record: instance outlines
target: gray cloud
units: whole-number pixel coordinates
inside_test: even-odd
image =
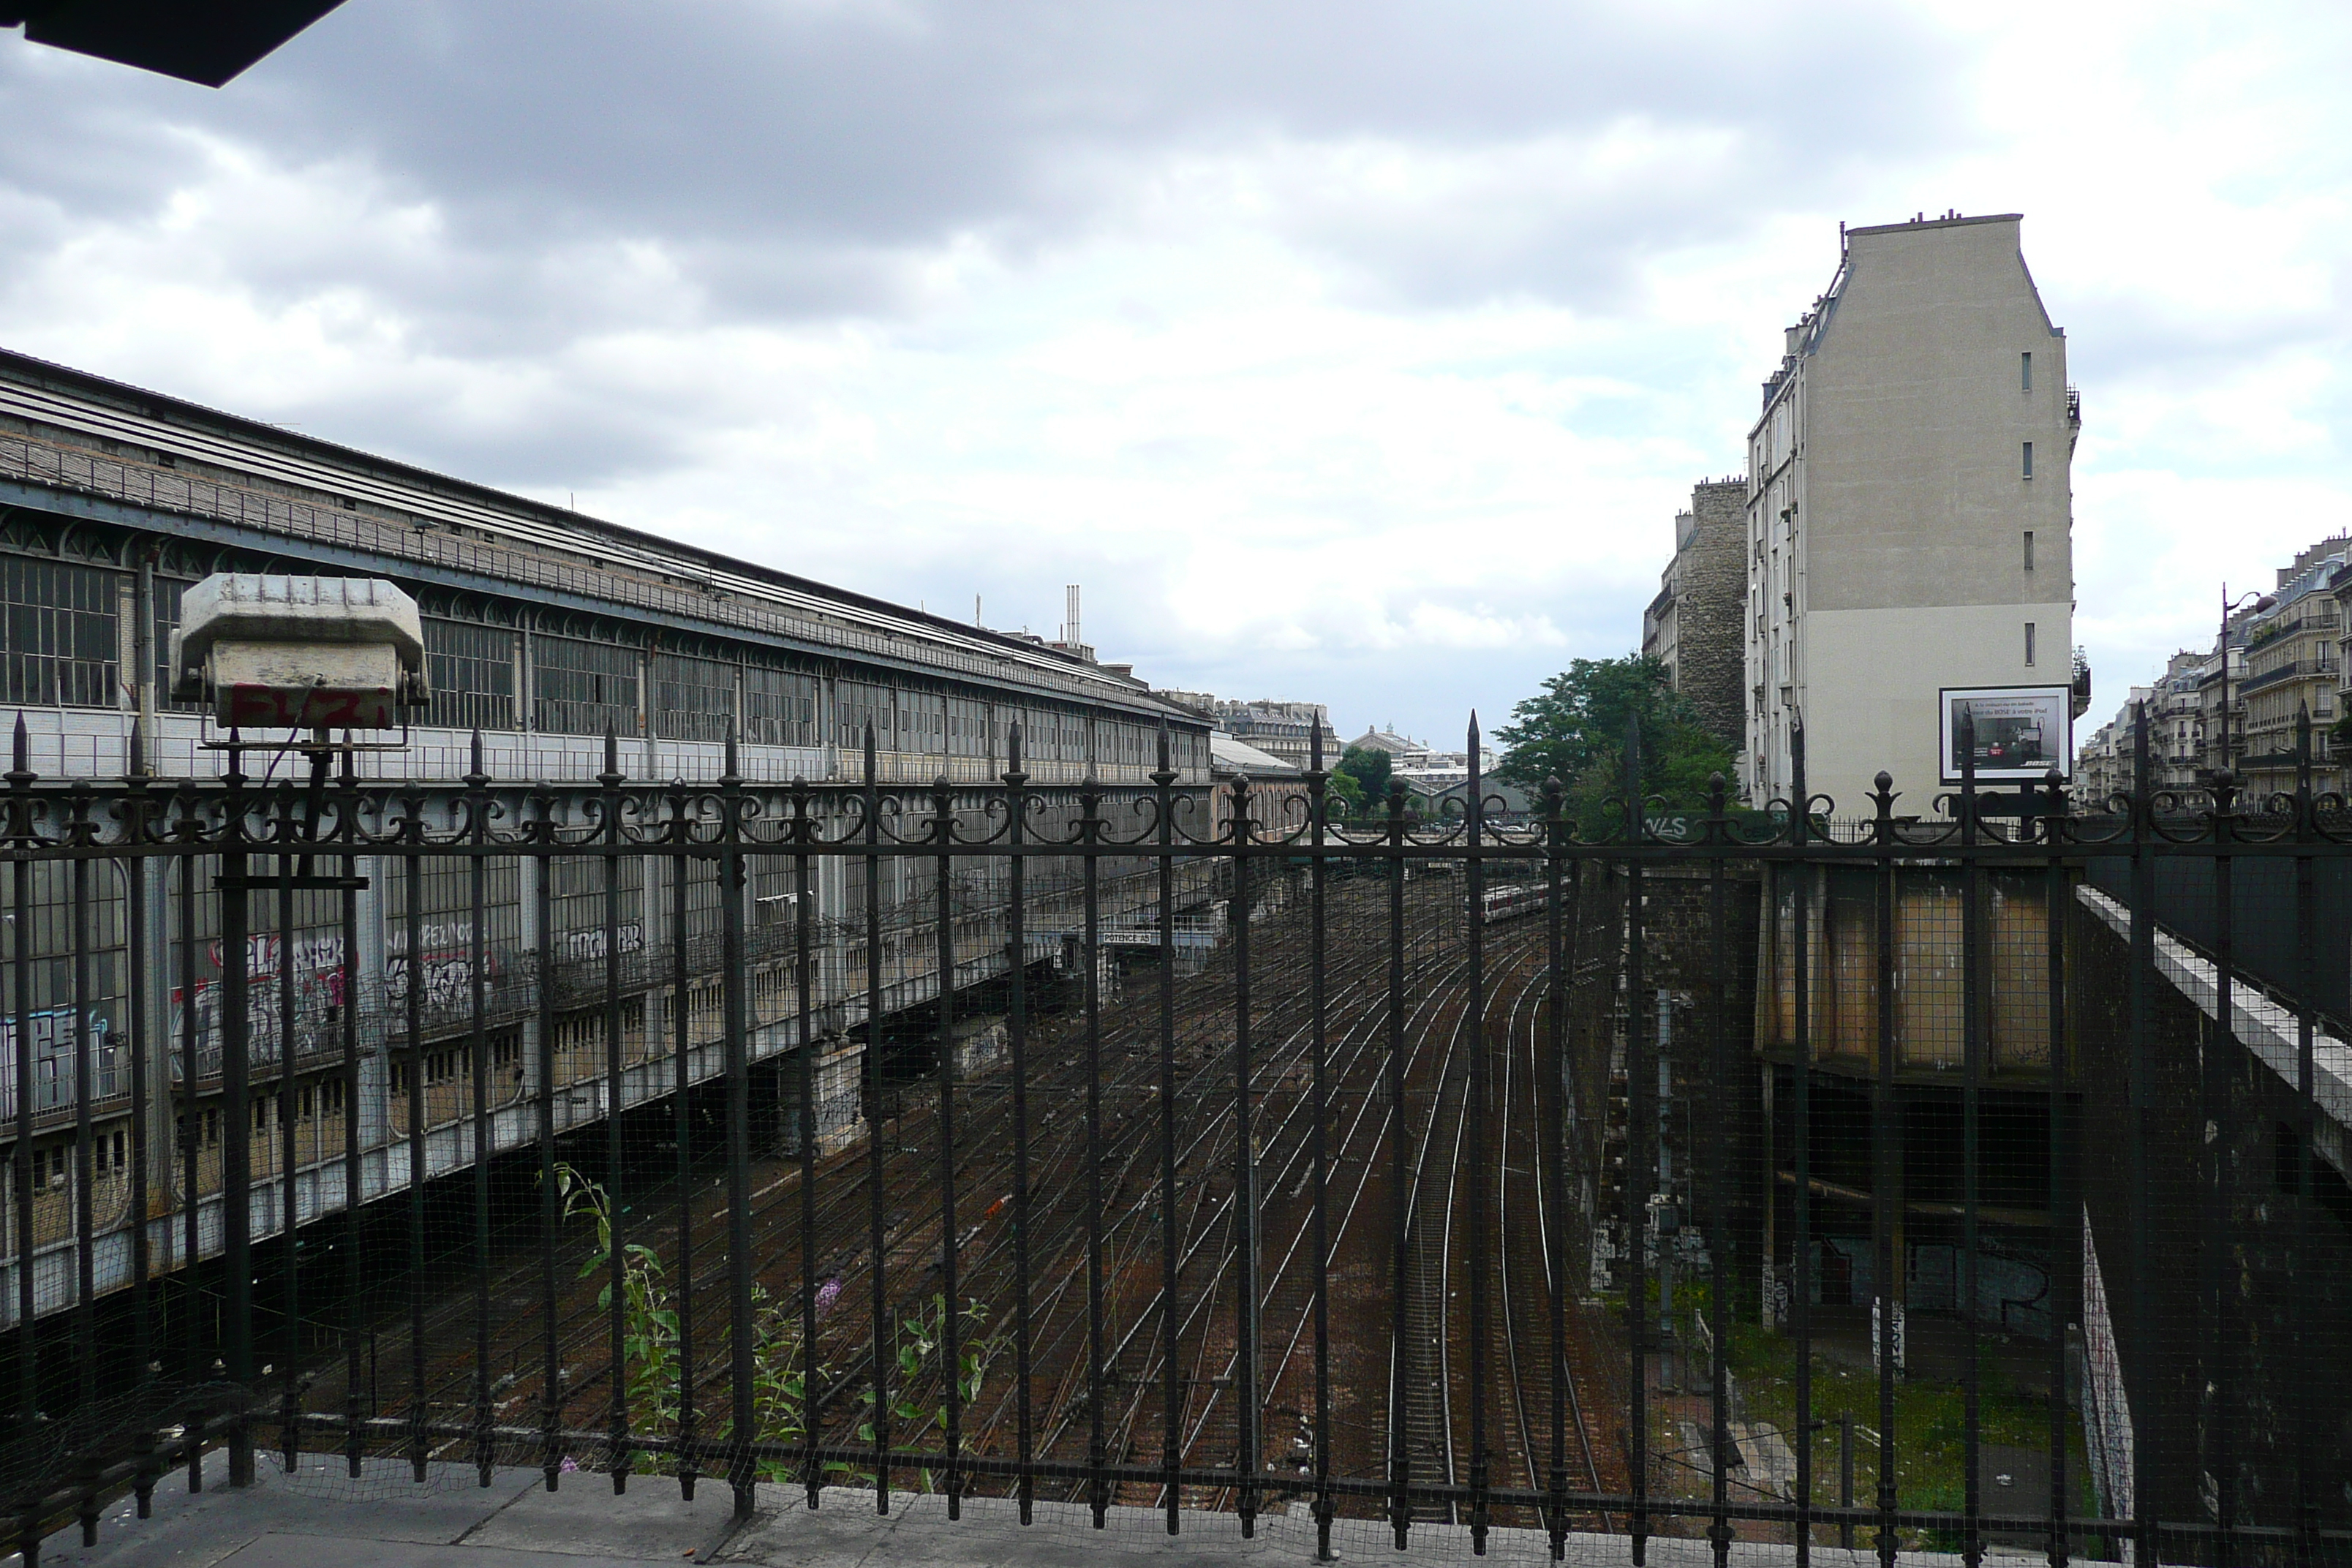
[[[68,69],[0,56],[0,110],[54,132],[0,154],[0,183],[93,218],[131,214],[186,179],[196,153],[172,128],[197,128],[382,182],[390,199],[430,199],[447,219],[454,262],[419,276],[393,258],[355,276],[419,308],[418,329],[454,353],[541,348],[591,311],[550,282],[530,258],[615,237],[660,242],[684,265],[716,319],[889,314],[912,298],[905,258],[971,236],[1013,256],[1111,222],[1162,159],[1287,142],[1394,141],[1462,156],[1551,136],[1587,136],[1633,117],[1668,132],[1719,132],[1730,145],[1703,164],[1570,191],[1492,183],[1427,205],[1359,191],[1285,191],[1286,224],[1399,301],[1454,302],[1497,292],[1602,302],[1622,289],[1633,257],[1722,235],[1852,165],[1948,139],[1959,119],[1948,45],[1922,24],[1859,4],[1682,19],[1664,8],[1601,5],[1345,4],[1161,5],[708,4],[659,7],[622,1],[356,0],[218,96],[108,68]],[[316,275],[299,246],[281,268],[251,268],[253,287],[300,289]]]
[[[1388,0],[1079,5],[950,0],[353,0],[218,94],[0,40],[0,317],[38,351],[497,484],[605,498],[622,521],[726,532],[725,547],[964,614],[975,585],[999,616],[1051,628],[1061,581],[1087,580],[1099,641],[1170,682],[1395,702],[1400,722],[1474,694],[1489,719],[1570,654],[1622,651],[1649,586],[1622,563],[1664,543],[1681,471],[1732,466],[1780,326],[1831,273],[1834,216],[1885,220],[1974,194],[2040,215],[2116,174],[2115,158],[2053,184],[1985,84],[2010,38],[1857,0],[1792,8],[1496,0],[1474,8]],[[2035,249],[2093,414],[2132,401],[2136,466],[2315,471],[2335,461],[2347,417],[2339,383],[2273,396],[2324,434],[2282,458],[2213,411],[2215,386],[2342,345],[2336,298],[2148,286],[2175,237],[2081,237],[2069,258]],[[1296,603],[1263,618],[1171,614],[1177,597],[1224,592],[1199,562],[1282,539]],[[1559,632],[1523,649],[1395,626],[1419,609]],[[1460,536],[1495,559],[1435,586],[1414,561]],[[1383,622],[1383,638],[1349,643],[1347,615]],[[1436,387],[1534,389],[1456,401]]]
[[[2068,369],[2075,379],[2153,385],[2185,394],[2246,373],[2282,355],[2319,352],[2337,356],[2352,335],[2340,289],[2336,297],[2310,304],[2245,298],[2230,300],[2228,310],[2213,309],[2210,301],[2156,301],[2141,295],[2094,293],[2076,303],[2062,324],[2069,337]]]

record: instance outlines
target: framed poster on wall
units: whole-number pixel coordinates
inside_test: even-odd
[[[1974,721],[1975,777],[1981,783],[2041,782],[2053,766],[2066,776],[2071,769],[2071,689],[2065,686],[2006,687],[1943,689],[1940,693],[1942,782],[1954,784],[1961,780],[1960,730],[1964,714]]]

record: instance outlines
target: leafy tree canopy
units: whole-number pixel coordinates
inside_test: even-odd
[[[1569,669],[1547,680],[1540,693],[1516,705],[1512,723],[1498,729],[1496,737],[1510,748],[1496,776],[1535,791],[1555,775],[1568,786],[1573,815],[1591,832],[1606,831],[1612,813],[1602,805],[1610,796],[1622,795],[1623,751],[1629,720],[1639,719],[1643,795],[1661,797],[1671,809],[1704,809],[1712,774],[1731,773],[1734,756],[1701,724],[1691,702],[1668,686],[1663,664],[1653,658],[1631,655],[1618,659],[1575,659]]]
[[[1361,815],[1364,805],[1364,794],[1362,786],[1353,774],[1335,768],[1328,777],[1328,785],[1331,815],[1341,817],[1352,817]]]
[[[1344,795],[1353,786],[1355,809],[1360,812],[1377,812],[1383,809],[1385,797],[1390,788],[1392,760],[1389,752],[1374,748],[1349,746],[1335,766],[1332,782],[1335,792]]]

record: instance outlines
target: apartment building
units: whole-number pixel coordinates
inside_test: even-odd
[[[2245,668],[2239,688],[2245,706],[2234,748],[2243,787],[2257,797],[2294,789],[2298,764],[2298,719],[2307,714],[2314,728],[2313,758],[2324,768],[2331,768],[2329,731],[2336,721],[2343,665],[2343,610],[2329,584],[2352,559],[2352,541],[2335,537],[2301,552],[2292,565],[2279,569],[2277,585],[2269,605],[2259,608],[2246,622]]]
[[[2352,792],[2352,563],[2338,566],[2329,576],[2328,590],[2336,605],[2338,629],[2337,648],[2337,689],[2333,721],[2322,731],[2315,721],[2315,746],[2323,732],[2326,737],[2331,762],[2331,787]]]
[[[2157,693],[2154,687],[2133,687],[2115,717],[2080,740],[2071,780],[2073,808],[2078,812],[2098,812],[2116,795],[2128,795],[2135,787],[2135,725],[2140,707],[2152,702]],[[2157,755],[2158,739],[2152,728],[2150,737],[2152,768]]]
[[[2205,758],[2208,691],[2212,689],[2218,701],[2218,658],[2213,653],[2182,649],[2171,657],[2149,700],[2150,747],[2152,784],[2155,788],[2178,791],[2197,787],[2208,767]],[[2234,665],[2231,671],[2233,682],[2242,673]]]
[[[2242,752],[2245,708],[2243,683],[2246,671],[2245,629],[2242,619],[2230,625],[2226,647],[2226,670],[2229,710],[2225,723],[2221,709],[2225,659],[2218,652],[2200,674],[2199,686],[2200,715],[2205,741],[2201,751],[2200,784],[2206,782],[2214,769],[2227,765]]]
[[[1311,764],[1317,731],[1320,731],[1323,765],[1328,769],[1339,758],[1338,736],[1325,704],[1271,700],[1221,703],[1218,713],[1224,729],[1237,740],[1303,771]]]
[[[1878,769],[1894,773],[1905,812],[1924,814],[1959,763],[1948,736],[1963,704],[1977,715],[1979,773],[1993,783],[2067,765],[2071,722],[2087,702],[2088,674],[2072,658],[2071,464],[2080,405],[2066,383],[2066,338],[2050,321],[2020,250],[2020,214],[1924,220],[1847,230],[1831,288],[1786,332],[1784,358],[1766,384],[1748,449],[1745,792],[1755,804],[1789,795],[1792,734],[1803,727],[1811,791],[1831,795],[1838,811],[1862,811]]]
[[[1746,740],[1740,625],[1747,587],[1745,558],[1747,481],[1741,478],[1701,481],[1693,487],[1691,507],[1675,518],[1675,552],[1661,574],[1661,589],[1643,613],[1642,652],[1663,665],[1669,686],[1690,700],[1705,728],[1736,752]]]
[[[2133,687],[2113,719],[2078,739],[2072,791],[2076,811],[2098,811],[2111,796],[2135,789],[2135,728],[2144,710],[2147,726],[2150,788],[2180,792],[2203,786],[2210,772],[2206,732],[2219,695],[2218,661],[2213,654],[2183,649],[2170,657],[2164,675],[2154,685]],[[2242,676],[2242,648],[2231,664],[2232,687]]]
[[[1325,704],[1279,700],[1231,700],[1205,692],[1162,691],[1160,696],[1205,718],[1234,740],[1267,754],[1297,770],[1307,770],[1313,759],[1315,733],[1321,732],[1323,766],[1331,767],[1342,753]]]

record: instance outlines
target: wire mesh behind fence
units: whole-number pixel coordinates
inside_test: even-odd
[[[321,750],[309,779],[174,781],[8,781],[5,1245],[5,1501],[29,1555],[45,1526],[227,1450],[233,1479],[266,1461],[302,1487],[375,1497],[535,1473],[548,1485],[722,1487],[839,1506],[1003,1510],[1054,1528],[1268,1532],[1308,1545],[1592,1556],[1594,1536],[2097,1557],[2321,1559],[2347,1552],[2352,1049],[2310,998],[2347,935],[2316,889],[2352,858],[2352,826],[2331,798],[2122,798],[2099,814],[1990,817],[1965,779],[1946,817],[1831,818],[1827,806],[1688,813],[1669,839],[1634,806],[1609,834],[1580,830],[1555,786],[1529,826],[1407,815],[1332,819],[1318,762],[1296,791],[1181,788],[1165,761],[1144,787],[1034,785],[1017,760],[997,783],[886,787],[870,747],[864,785],[640,784],[609,759],[597,784],[363,785]],[[2237,941],[2239,879],[2280,891],[2252,952]],[[2159,921],[2158,877],[2211,897],[2197,920]]]

